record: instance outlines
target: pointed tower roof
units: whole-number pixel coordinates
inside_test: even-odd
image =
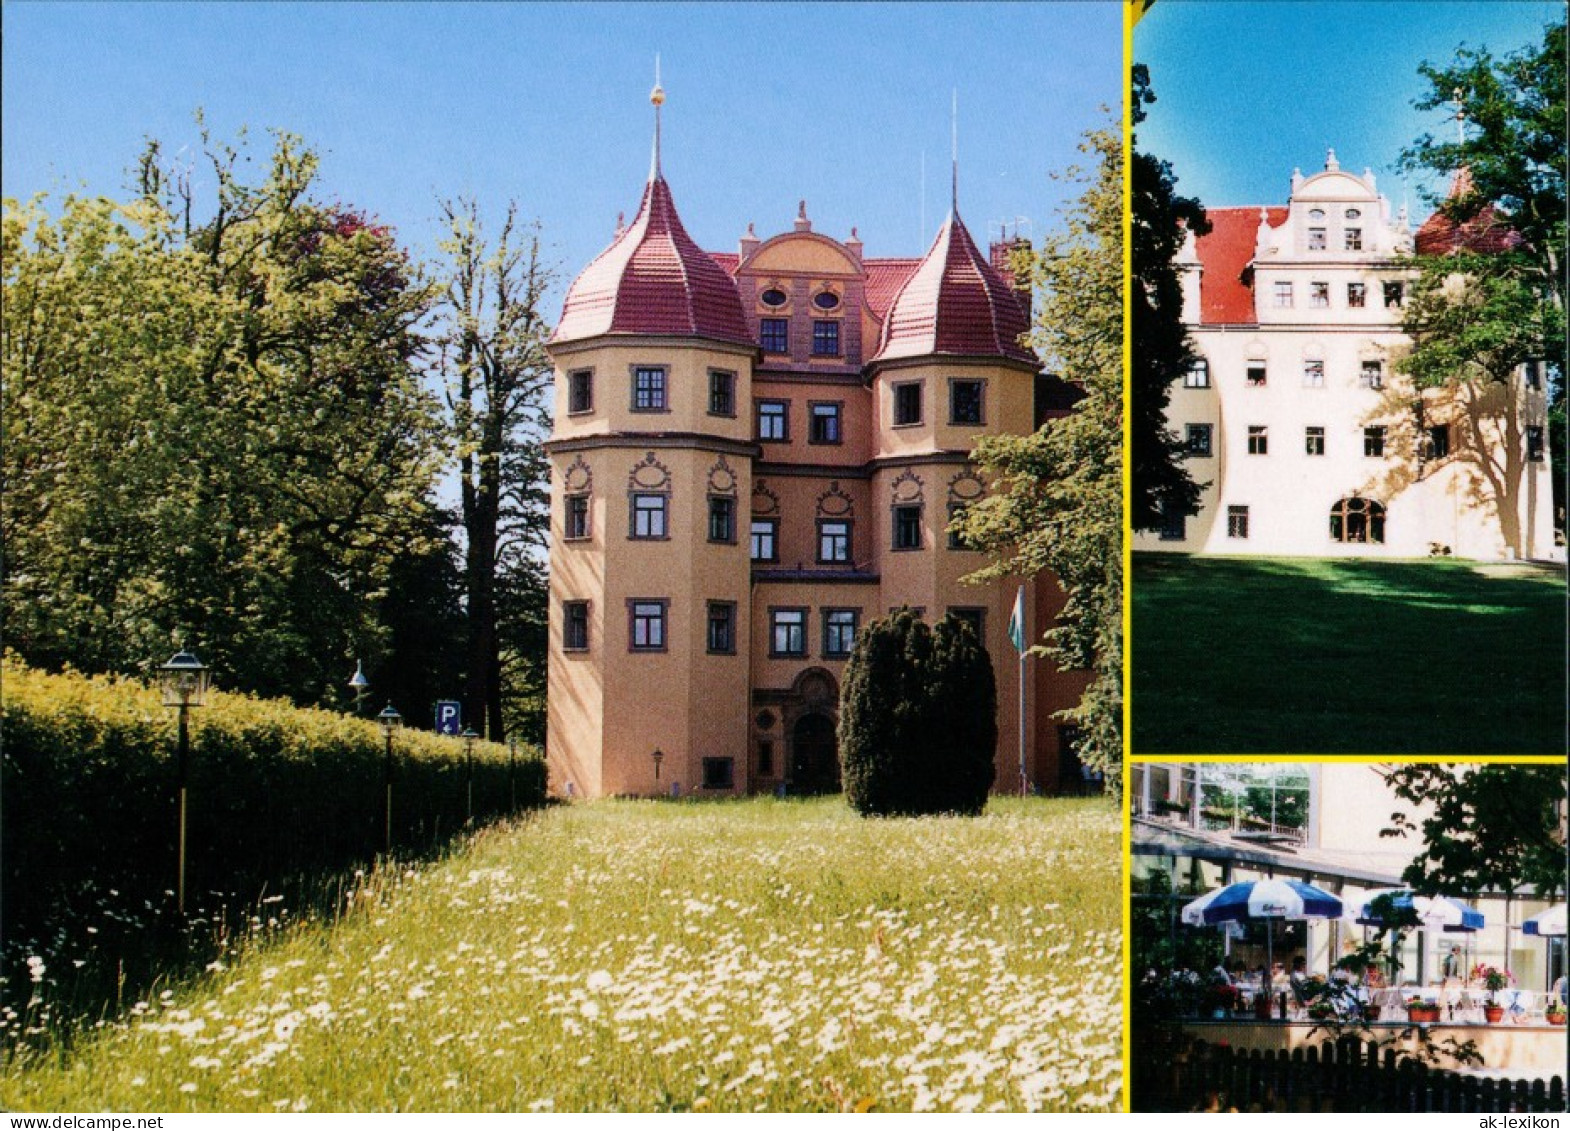
[[[998,357],[1035,364],[1038,359],[1019,339],[1029,330],[1028,310],[1018,294],[979,250],[956,211],[952,211],[928,252],[897,293],[885,321],[874,362],[931,355],[952,355]]]
[[[1430,216],[1419,229],[1414,241],[1418,255],[1444,255],[1462,251],[1487,254],[1511,250],[1522,242],[1522,238],[1492,204],[1484,205],[1469,218],[1458,223],[1441,209]],[[1447,204],[1475,196],[1476,188],[1470,168],[1463,165],[1452,177],[1446,200]]]

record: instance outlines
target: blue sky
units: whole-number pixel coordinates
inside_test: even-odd
[[[267,126],[298,132],[323,153],[322,195],[361,207],[393,225],[419,254],[435,251],[435,195],[472,194],[494,213],[511,197],[542,223],[564,283],[610,240],[618,211],[634,212],[648,168],[654,53],[660,51],[666,91],[664,169],[688,229],[705,248],[730,251],[750,220],[762,237],[788,228],[802,196],[818,230],[843,239],[856,224],[869,256],[921,254],[948,209],[951,91],[958,88],[962,212],[979,241],[999,219],[1028,216],[1038,234],[1048,227],[1064,193],[1046,174],[1076,161],[1080,133],[1102,121],[1098,106],[1121,107],[1119,6],[1098,3],[942,5],[148,4],[4,3],[2,192],[11,198],[72,189],[120,197],[144,136],[158,136],[170,153],[195,142],[192,112],[202,106],[215,136],[228,139],[245,123],[262,158]],[[920,192],[923,151],[926,165],[925,224]]]
[[[1401,177],[1394,166],[1400,151],[1422,133],[1454,130],[1444,111],[1418,113],[1411,104],[1425,89],[1416,67],[1424,60],[1444,64],[1460,44],[1489,48],[1496,57],[1541,40],[1542,28],[1565,11],[1563,2],[1438,2],[1236,2],[1232,0],[1159,0],[1135,29],[1135,59],[1149,64],[1157,101],[1139,132],[1139,146],[1172,162],[1182,192],[1212,206],[1285,204],[1293,166],[1309,173],[1322,169],[1327,147],[1334,147],[1342,166],[1358,172],[1369,166],[1378,176],[1380,188],[1398,208],[1407,192],[1415,220],[1430,212],[1420,194],[1446,186]]]

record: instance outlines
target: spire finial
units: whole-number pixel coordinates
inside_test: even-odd
[[[958,152],[957,143],[957,87],[952,91],[951,120],[951,214],[957,217]]]
[[[651,182],[661,177],[660,153],[661,133],[661,116],[660,109],[664,102],[666,96],[660,81],[660,58],[657,52],[655,63],[655,84],[650,94],[650,101],[655,109],[655,124],[650,176]]]

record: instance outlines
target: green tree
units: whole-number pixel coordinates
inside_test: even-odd
[[[945,813],[976,815],[983,811],[994,776],[994,754],[997,740],[996,689],[990,658],[970,627],[948,615],[933,629],[907,608],[872,622],[859,634],[846,669],[841,698],[839,740],[846,799],[859,814],[885,816]]]
[[[487,236],[477,204],[471,200],[441,202],[449,237],[442,243],[444,287],[437,313],[440,319],[438,369],[444,382],[458,451],[468,632],[464,697],[469,715],[493,738],[512,732],[538,737],[543,733],[546,580],[542,562],[548,535],[549,468],[541,445],[548,431],[552,366],[544,348],[549,329],[540,307],[554,276],[542,260],[538,225],[520,225],[515,204],[509,206],[493,240]]]
[[[1028,436],[994,436],[981,439],[972,456],[990,482],[990,495],[964,511],[953,528],[972,545],[993,555],[991,563],[971,576],[974,581],[1051,571],[1067,595],[1063,613],[1036,651],[1052,658],[1062,670],[1089,669],[1094,677],[1079,704],[1062,715],[1081,729],[1083,762],[1106,775],[1108,789],[1116,789],[1122,770],[1122,348],[1123,336],[1122,151],[1120,131],[1109,126],[1089,133],[1079,148],[1095,160],[1093,169],[1071,168],[1062,175],[1083,187],[1079,199],[1066,213],[1064,228],[1029,255],[1030,276],[1040,298],[1033,339],[1050,369],[1085,393],[1069,415]]]
[[[33,663],[125,671],[160,660],[181,639],[198,648],[225,685],[304,701],[337,702],[353,656],[374,660],[386,641],[377,614],[394,560],[418,546],[420,511],[442,459],[440,421],[412,363],[429,295],[389,230],[350,208],[316,202],[316,156],[291,135],[277,134],[264,175],[253,183],[244,174],[246,151],[215,142],[203,131],[202,163],[212,195],[198,199],[189,173],[167,163],[155,142],[139,162],[137,198],[126,203],[70,197],[51,218],[43,201],[5,203],[3,357],[5,450],[0,458],[8,641]]]
[[[1133,339],[1130,380],[1131,523],[1134,529],[1158,528],[1164,513],[1197,514],[1200,488],[1184,466],[1186,452],[1181,440],[1168,428],[1166,415],[1171,385],[1193,366],[1195,358],[1183,319],[1181,278],[1174,263],[1188,232],[1203,236],[1210,226],[1198,201],[1177,195],[1176,178],[1168,162],[1134,148],[1131,159],[1131,272],[1138,284],[1129,290]],[[1132,114],[1135,127],[1146,119],[1145,107],[1156,102],[1145,64],[1134,65]]]

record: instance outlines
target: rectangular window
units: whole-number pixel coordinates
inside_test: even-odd
[[[633,599],[629,603],[630,631],[629,635],[630,651],[664,651],[666,647],[666,621],[668,601],[661,599]]]
[[[757,436],[760,441],[768,441],[783,442],[788,441],[788,403],[783,401],[768,400],[756,402],[756,424]]]
[[[729,790],[733,788],[734,776],[734,759],[727,757],[703,757],[702,762],[702,788],[706,790]]]
[[[1328,308],[1330,304],[1329,299],[1329,284],[1325,282],[1311,282],[1310,306],[1314,308]]]
[[[579,414],[591,412],[593,408],[593,370],[580,370],[569,373],[569,401],[568,410],[569,414]]]
[[[736,413],[734,389],[735,385],[735,374],[724,371],[710,371],[709,378],[710,382],[709,415],[734,417]]]
[[[709,496],[709,518],[708,541],[715,543],[733,544],[735,540],[735,501],[732,497],[718,496]]]
[[[1386,428],[1382,426],[1364,427],[1364,453],[1366,457],[1383,457],[1385,448]]]
[[[735,619],[736,605],[732,602],[709,601],[707,605],[707,651],[711,654],[732,654],[736,651],[735,636]]]
[[[1360,228],[1346,228],[1344,234],[1345,238],[1344,243],[1345,250],[1352,251],[1357,251],[1362,250],[1362,233]]]
[[[1383,285],[1383,300],[1385,308],[1401,308],[1404,304],[1404,283],[1397,281],[1385,281]]]
[[[1267,368],[1265,363],[1261,361],[1249,361],[1246,367],[1246,386],[1251,387],[1265,387],[1267,383]]]
[[[1249,508],[1245,506],[1229,506],[1227,512],[1227,534],[1228,538],[1247,539],[1249,535]]]
[[[784,354],[789,352],[789,320],[785,318],[761,318],[760,323],[760,345],[766,353]]]
[[[632,495],[630,537],[634,539],[663,539],[667,537],[667,513],[668,495],[653,493],[636,493]]]
[[[898,426],[919,424],[922,420],[922,385],[916,382],[895,385],[893,390],[894,400],[894,424]]]
[[[824,609],[823,614],[823,658],[841,658],[849,656],[853,648],[859,620],[859,611],[852,609]]]
[[[1207,422],[1203,424],[1189,424],[1185,426],[1185,444],[1186,452],[1191,456],[1203,458],[1212,456],[1212,448],[1213,426]]]
[[[1310,456],[1325,456],[1325,429],[1321,426],[1306,426],[1305,431],[1305,453]]]
[[[651,412],[663,411],[667,410],[666,383],[666,370],[662,367],[647,367],[642,366],[634,368],[634,378],[632,411]]]
[[[802,657],[806,655],[805,632],[807,612],[801,608],[786,609],[771,609],[770,655],[774,657]]]
[[[1160,541],[1182,541],[1186,539],[1186,515],[1181,509],[1163,502],[1161,509]]]
[[[1289,281],[1279,281],[1274,284],[1273,291],[1275,308],[1290,308],[1294,305],[1293,284]]]
[[[1201,358],[1196,360],[1185,373],[1184,380],[1184,388],[1208,388],[1210,384],[1210,378],[1208,360]]]
[[[582,540],[590,537],[590,497],[584,493],[565,496],[566,510],[564,524],[564,539],[569,540]]]
[[[757,758],[758,776],[763,777],[774,777],[774,753],[773,742],[769,740],[763,740],[758,743],[758,754]]]
[[[751,523],[750,536],[750,559],[757,562],[773,562],[778,560],[777,551],[778,520],[754,518]]]
[[[1304,361],[1303,378],[1303,386],[1310,388],[1323,388],[1325,384],[1325,362],[1321,359],[1308,359]]]
[[[1525,384],[1528,389],[1540,389],[1542,385],[1542,370],[1540,361],[1532,360],[1524,363],[1524,376]]]
[[[1347,308],[1364,308],[1366,304],[1366,285],[1362,283],[1347,283]]]
[[[568,651],[586,651],[589,647],[589,601],[565,601],[563,605],[563,650]]]
[[[900,505],[893,508],[893,550],[916,550],[922,547],[921,527],[922,508],[918,505]]]
[[[1369,389],[1380,389],[1383,385],[1383,362],[1379,360],[1362,360],[1360,367],[1360,373],[1359,382],[1361,387]]]
[[[966,502],[956,501],[949,504],[947,509],[948,523],[947,546],[948,550],[967,551],[975,549],[961,532],[954,529],[954,525],[964,514],[967,506]]]
[[[950,424],[961,425],[979,425],[984,422],[983,403],[985,383],[978,380],[964,380],[954,379],[949,382],[950,402]]]
[[[1441,459],[1447,457],[1450,453],[1450,430],[1448,425],[1436,425],[1427,427],[1424,438],[1424,456],[1428,459]]]
[[[985,644],[985,608],[979,607],[948,607],[945,613],[967,626],[974,635],[978,643]]]
[[[1327,229],[1323,227],[1313,227],[1308,229],[1308,237],[1307,248],[1312,251],[1319,250],[1327,250]]]
[[[836,320],[814,320],[813,327],[812,355],[816,357],[838,357],[840,353],[840,323]]]
[[[809,407],[809,442],[813,444],[841,444],[841,405],[837,402],[810,402]]]
[[[845,564],[851,562],[851,524],[849,520],[838,519],[834,520],[819,520],[818,527],[819,542],[818,561],[824,564]]]
[[[1542,462],[1545,458],[1544,429],[1541,425],[1528,425],[1525,429],[1525,434],[1528,462]]]
[[[1247,426],[1247,449],[1249,455],[1263,455],[1268,454],[1268,435],[1267,426]]]

